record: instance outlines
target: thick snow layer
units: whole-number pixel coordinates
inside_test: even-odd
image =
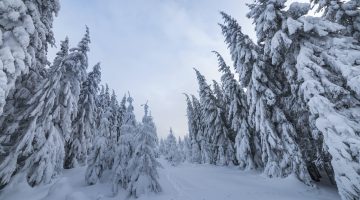
[[[161,158],[160,161],[164,168],[159,169],[160,181],[163,191],[158,194],[150,194],[139,197],[139,200],[236,200],[242,199],[261,200],[301,200],[305,199],[310,200],[340,200],[335,187],[325,184],[318,188],[311,188],[298,181],[295,177],[289,177],[285,179],[268,178],[253,172],[241,171],[236,168],[223,167],[208,165],[201,165],[185,163],[181,164],[177,167],[173,167]],[[98,184],[90,186],[86,185],[84,178],[85,168],[76,168],[78,169],[65,170],[63,176],[56,180],[53,184],[31,188],[23,184],[18,184],[14,187],[8,188],[0,194],[0,199],[9,200],[45,200],[49,199],[54,200],[99,200],[126,199],[127,192],[121,189],[115,198],[111,192],[111,185],[106,174]]]

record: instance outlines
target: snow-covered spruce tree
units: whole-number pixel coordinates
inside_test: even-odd
[[[323,18],[330,21],[338,23],[345,27],[344,33],[345,32],[347,36],[351,36],[358,40],[360,39],[360,13],[359,9],[360,5],[360,0],[350,0],[346,1],[338,0],[310,0],[313,4],[318,6],[317,8],[317,12],[323,12]]]
[[[165,159],[173,166],[177,166],[178,165],[182,162],[182,158],[181,153],[179,150],[178,144],[177,143],[176,138],[173,133],[172,128],[170,128],[170,130],[165,142],[166,151],[165,155]]]
[[[217,81],[213,80],[212,83],[213,81],[213,89],[214,95],[218,103],[221,108],[225,113],[228,112],[228,102],[226,102],[227,100],[224,95],[225,90],[224,92],[222,85],[220,85]]]
[[[121,131],[121,128],[123,123],[126,111],[126,103],[127,99],[126,94],[125,94],[122,99],[118,108],[117,123],[118,121],[117,132],[117,138],[116,140],[118,144],[120,140]]]
[[[287,91],[289,87],[284,74],[281,70],[281,66],[272,63],[271,46],[272,37],[281,26],[281,20],[283,15],[282,11],[285,1],[281,0],[268,1],[262,0],[249,5],[251,12],[247,15],[254,19],[255,27],[258,39],[258,46],[252,43],[250,39],[242,33],[235,20],[224,14],[225,23],[222,27],[226,40],[229,45],[231,54],[236,66],[235,67],[239,73],[249,73],[241,76],[250,78],[248,82],[244,81],[244,85],[247,89],[247,96],[250,107],[249,108],[250,126],[254,128],[255,133],[259,138],[261,149],[261,156],[265,174],[269,176],[285,177],[292,173],[296,174],[298,178],[307,184],[311,184],[311,179],[308,173],[302,153],[296,142],[296,131],[293,125],[284,111],[284,107],[283,97],[287,96]]]
[[[64,89],[58,94],[60,99],[59,105],[60,107],[60,118],[56,119],[56,123],[60,124],[60,127],[64,135],[66,148],[65,149],[66,156],[65,158],[64,167],[67,168],[73,167],[77,164],[72,162],[73,161],[69,154],[74,153],[70,151],[72,150],[71,145],[74,144],[79,137],[76,135],[72,134],[72,124],[77,116],[78,112],[78,104],[81,91],[81,87],[82,83],[86,80],[86,70],[88,66],[87,57],[86,52],[89,51],[89,47],[90,39],[89,30],[86,26],[86,33],[83,38],[79,43],[77,47],[70,49],[71,53],[67,56],[70,58],[64,60],[64,64],[68,71],[72,72],[73,71],[79,70],[78,74],[77,72],[78,77],[75,77],[71,74],[68,75],[64,74],[64,78],[60,80],[60,84]],[[79,59],[83,60],[83,62],[78,62]],[[85,148],[82,150],[86,152]],[[85,142],[85,139],[82,141]]]
[[[135,142],[136,146],[134,154],[129,163],[129,173],[131,176],[130,183],[128,188],[129,196],[132,196],[136,198],[143,194],[151,192],[157,193],[162,191],[161,187],[158,181],[159,176],[158,175],[157,168],[161,166],[159,162],[156,160],[154,151],[156,147],[157,136],[156,129],[152,116],[148,115],[148,106],[146,103],[144,106],[145,114],[142,120],[142,124],[140,126],[135,138]]]
[[[42,81],[31,90],[26,87],[21,89],[13,95],[17,101],[11,100],[9,105],[15,105],[11,107],[5,106],[4,110],[6,114],[1,117],[1,130],[0,142],[2,148],[0,170],[1,185],[8,184],[14,175],[25,176],[28,182],[31,186],[50,182],[52,178],[60,173],[63,168],[64,157],[65,155],[64,148],[65,142],[69,140],[71,129],[71,122],[76,115],[77,111],[77,104],[80,92],[80,86],[84,79],[86,74],[87,62],[88,41],[89,36],[87,32],[77,48],[73,49],[71,53],[67,55],[67,39],[62,45],[61,52],[57,54],[55,65],[51,66],[49,70],[48,78]]]
[[[2,115],[6,97],[6,116],[13,116],[13,119],[8,118],[9,124],[12,124],[15,120],[21,121],[19,114],[23,112],[24,114],[35,107],[29,108],[23,105],[27,105],[30,98],[36,99],[35,95],[40,95],[44,85],[45,79],[48,73],[45,67],[48,63],[46,56],[48,44],[54,45],[54,40],[52,32],[52,28],[53,16],[59,11],[59,5],[57,0],[52,1],[30,1],[10,0],[0,2],[0,11],[1,15],[0,24],[0,96],[0,113]],[[3,139],[0,139],[0,149],[4,148],[8,149],[3,151],[4,154],[0,156],[0,160],[5,159],[7,153],[5,152],[15,143],[9,143],[10,137],[12,130],[3,134]],[[2,180],[0,185],[8,181],[13,174],[11,172],[6,175],[8,180]],[[31,120],[26,120],[23,124],[24,129],[28,128]],[[4,168],[10,163],[2,162]],[[16,134],[20,138],[25,135],[20,134]],[[15,169],[10,170],[15,172]]]
[[[88,110],[88,114],[84,116],[88,117],[88,126],[84,128],[84,130],[88,130],[86,138],[87,144],[87,153],[88,155],[90,151],[92,148],[93,143],[94,145],[94,139],[98,132],[98,114],[99,108],[96,106],[100,103],[98,103],[98,96],[100,87],[101,77],[101,72],[100,63],[97,63],[93,68],[93,70],[89,73],[88,74],[87,80],[83,83],[83,93],[84,95],[80,95],[80,97],[79,101],[83,98],[85,99],[84,100],[82,104],[87,108],[84,109]],[[85,95],[86,91],[89,92],[88,96]],[[90,127],[92,127],[92,130],[89,130]],[[84,105],[86,105],[90,106],[88,107]],[[85,104],[85,102],[89,103]]]
[[[248,123],[248,106],[246,100],[246,95],[243,89],[235,78],[231,71],[229,66],[227,66],[225,62],[219,53],[215,52],[218,58],[219,66],[219,71],[222,72],[221,80],[224,88],[224,97],[229,105],[227,120],[231,128],[236,134],[235,143],[236,153],[236,157],[238,161],[240,168],[245,169],[252,169],[256,168],[261,167],[261,158],[254,152],[256,149],[260,151],[259,142],[254,140],[254,133],[250,127]],[[255,144],[259,146],[254,147]],[[254,156],[258,156],[257,158]]]
[[[55,104],[55,95],[57,91],[53,91],[57,87],[60,76],[55,73],[57,72],[61,75],[60,65],[64,59],[68,54],[68,40],[61,42],[61,50],[58,52],[54,62],[57,64],[52,66],[52,75],[48,80],[40,79],[35,75],[27,80],[33,80],[32,78],[40,82],[31,81],[32,85],[23,88],[14,94],[12,100],[8,99],[8,103],[4,108],[4,115],[0,116],[1,132],[0,139],[1,157],[0,172],[1,186],[4,186],[10,182],[14,175],[27,177],[31,178],[27,180],[31,186],[44,182],[45,183],[50,182],[51,178],[59,173],[63,166],[64,146],[64,141],[52,122],[52,117],[48,117],[54,112],[52,110]],[[18,164],[19,157],[25,160]],[[53,151],[45,153],[49,147]],[[31,172],[36,170],[37,175]],[[37,168],[38,163],[42,165]],[[55,113],[57,117],[58,112]],[[45,166],[44,160],[47,164]],[[36,158],[39,160],[34,160]]]
[[[100,63],[99,63],[94,66],[92,71],[88,75],[86,80],[82,84],[80,95],[78,103],[78,112],[76,118],[72,122],[72,132],[71,141],[69,142],[67,158],[65,160],[65,168],[71,168],[75,167],[79,165],[82,166],[86,164],[88,152],[91,149],[94,137],[97,133],[96,118],[96,99],[101,78]]]
[[[202,110],[206,129],[205,130],[205,136],[208,138],[210,163],[212,164],[227,165],[235,162],[235,154],[233,142],[230,137],[231,132],[227,126],[226,121],[224,110],[221,106],[210,87],[206,82],[205,77],[196,70],[196,72],[199,85],[199,89],[200,101],[202,106]]]
[[[111,118],[110,117],[111,123],[111,134],[110,134],[112,139],[116,142],[117,140],[117,129],[116,129],[120,124],[118,123],[122,123],[118,121],[119,117],[118,119],[119,112],[118,114],[119,108],[119,104],[117,100],[117,97],[114,90],[112,90],[112,93],[110,98],[110,102]]]
[[[133,98],[129,95],[127,99],[128,105],[122,121],[122,125],[120,131],[120,135],[119,142],[117,146],[115,156],[113,168],[114,174],[112,182],[112,190],[114,194],[117,194],[119,187],[126,189],[130,181],[130,174],[128,170],[128,165],[130,160],[134,154],[135,145],[134,138],[138,130],[137,122],[134,115]]]
[[[99,134],[102,133],[100,129],[100,122],[104,112],[103,109],[103,104],[105,93],[105,89],[104,85],[101,85],[101,89],[99,94],[96,98],[96,107],[97,105],[96,114],[97,112],[96,121],[96,132],[92,146],[92,148],[89,153],[87,163],[88,164],[87,169],[85,175],[85,180],[88,185],[96,184],[99,178],[102,174],[103,170],[105,168],[106,140],[106,136]]]
[[[164,140],[165,139],[161,138],[159,144],[159,153],[164,156],[165,154],[166,149]]]
[[[298,90],[292,96],[298,95],[300,100],[305,104],[305,108],[309,113],[309,124],[313,137],[318,140],[323,140],[324,148],[324,152],[330,154],[332,167],[334,171],[335,179],[340,194],[343,199],[349,200],[358,199],[360,195],[359,150],[360,139],[359,135],[360,127],[359,115],[360,107],[359,97],[360,73],[359,67],[360,49],[357,39],[342,31],[346,28],[339,22],[332,23],[326,20],[329,16],[318,17],[305,16],[310,7],[308,4],[296,4],[292,4],[287,12],[288,16],[283,22],[282,30],[278,30],[278,35],[289,38],[288,43],[285,45],[279,41],[280,37],[276,37],[272,43],[273,48],[271,53],[278,57],[282,57],[295,60],[293,65],[296,70],[296,77]],[[332,175],[331,169],[325,169],[328,174]],[[284,62],[283,65],[291,66],[288,63]],[[278,51],[278,49],[283,49],[283,51]],[[305,12],[298,12],[301,10]]]
[[[181,161],[184,162],[186,159],[185,145],[183,139],[182,141],[181,137],[178,137],[178,146],[181,157]]]
[[[217,118],[215,122],[218,124],[218,128],[222,127],[223,130],[219,129],[217,131],[222,131],[227,134],[218,136],[218,141],[215,143],[218,147],[216,158],[216,164],[221,165],[237,164],[237,159],[236,161],[234,145],[236,134],[230,127],[230,123],[227,120],[227,116],[229,112],[229,103],[227,98],[225,98],[224,91],[222,87],[213,79],[213,89],[216,100],[217,111],[218,113]]]
[[[185,161],[191,162],[192,156],[191,146],[191,142],[190,138],[186,135],[184,138],[184,148],[185,156],[186,160]]]
[[[58,0],[44,1],[16,0],[3,0],[0,4],[0,11],[1,15],[0,20],[0,101],[0,114],[2,114],[6,99],[9,94],[10,90],[15,89],[15,80],[22,75],[29,73],[29,69],[43,69],[48,63],[46,55],[48,44],[54,45],[54,40],[52,30],[52,26],[54,15],[56,15],[60,7]]]
[[[127,98],[128,105],[127,106],[122,123],[121,129],[121,133],[120,137],[123,137],[121,136],[123,135],[130,134],[129,139],[136,133],[137,123],[134,112],[134,108],[132,104],[133,104],[134,99],[129,95]],[[134,151],[133,146],[131,143],[132,142],[129,142],[130,152],[132,152]],[[121,142],[121,138],[120,139]]]
[[[160,158],[160,154],[159,147],[160,141],[157,135],[157,133],[155,139],[156,139],[155,143],[155,147],[154,152],[156,160],[158,158]],[[149,114],[151,117],[151,112]]]
[[[205,77],[196,70],[196,73],[199,86],[199,93],[200,99],[199,106],[199,113],[201,113],[200,118],[201,116],[201,122],[204,128],[203,133],[198,140],[200,141],[200,148],[204,157],[202,158],[203,162],[211,164],[215,163],[216,152],[217,148],[214,144],[215,134],[215,129],[214,122],[217,115],[216,101],[212,91],[210,87],[206,82]]]
[[[92,148],[88,157],[88,164],[85,175],[85,181],[90,185],[96,184],[99,179],[102,175],[105,170],[111,169],[112,165],[112,162],[114,154],[110,151],[112,142],[109,141],[110,137],[110,133],[111,129],[110,124],[111,113],[110,108],[110,99],[109,88],[106,84],[105,88],[103,85],[99,95],[97,99],[98,110],[97,123],[97,132],[94,139],[94,143]]]
[[[201,163],[210,163],[210,155],[209,157],[210,151],[209,138],[205,136],[206,125],[204,121],[202,105],[201,105],[199,100],[193,95],[192,96],[193,109],[194,113],[193,118],[195,121],[195,126],[197,131],[195,136],[195,140],[192,140],[192,153],[194,161],[197,162],[197,159],[199,159],[198,162]]]
[[[323,146],[323,141],[322,136],[317,129],[306,105],[302,100],[302,96],[299,92],[299,82],[297,79],[297,71],[295,67],[296,61],[296,56],[298,49],[292,45],[298,38],[289,35],[285,32],[281,30],[278,30],[271,41],[271,50],[270,55],[272,64],[280,66],[286,78],[289,85],[286,93],[289,94],[279,99],[283,105],[284,111],[287,116],[291,116],[293,124],[297,134],[295,139],[301,151],[309,172],[313,180],[319,181],[320,175],[319,170],[325,169],[326,173],[331,177],[333,177],[332,167],[329,163],[329,155]],[[293,3],[290,7],[286,14],[282,13],[282,22],[283,26],[288,27],[289,31],[292,34],[297,31],[298,22],[294,20],[307,13],[310,7],[309,4]]]
[[[96,184],[99,179],[102,175],[104,171],[107,167],[106,164],[106,160],[108,151],[106,137],[101,135],[96,135],[94,139],[94,143],[87,160],[88,166],[86,170],[85,176],[85,180],[87,184],[91,185]]]
[[[197,136],[199,133],[197,122],[197,120],[195,110],[194,110],[192,101],[190,99],[189,95],[185,94],[187,105],[187,113],[189,137],[189,141],[190,145],[189,150],[189,154],[187,157],[190,162],[197,163],[201,163],[201,155],[199,145],[197,141]]]
[[[109,109],[110,113],[109,122],[109,126],[110,133],[108,138],[109,156],[109,166],[113,166],[114,159],[117,146],[118,142],[118,138],[120,138],[120,131],[121,121],[118,121],[121,119],[119,111],[119,103],[118,103],[116,95],[114,91],[113,90],[110,98]]]
[[[62,136],[67,145],[72,138],[71,132],[73,127],[71,125],[75,118],[77,114],[78,110],[78,104],[80,93],[81,84],[82,84],[86,77],[86,70],[88,66],[88,62],[87,53],[89,50],[90,37],[88,28],[86,28],[86,33],[76,48],[70,49],[71,53],[64,58],[62,63],[60,63],[60,69],[55,64],[50,70],[50,75],[49,79],[55,79],[53,83],[54,87],[58,87],[56,95],[54,112],[58,112],[57,115],[53,115],[52,121],[57,129],[59,129]],[[59,76],[57,81],[54,76]]]
[[[105,93],[103,103],[103,110],[105,110],[104,115],[100,120],[100,126],[105,127],[103,128],[107,130],[103,130],[104,134],[106,138],[107,145],[106,162],[106,167],[107,169],[111,169],[113,165],[115,155],[115,147],[117,143],[116,140],[117,135],[116,126],[116,108],[116,97],[112,100],[109,87],[107,83],[105,86]],[[112,109],[114,108],[115,110]]]

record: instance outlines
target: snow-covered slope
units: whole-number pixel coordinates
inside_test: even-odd
[[[305,199],[310,200],[340,200],[335,187],[325,184],[318,188],[311,188],[298,181],[295,177],[291,177],[284,179],[269,179],[253,172],[244,172],[234,168],[213,166],[211,165],[199,165],[184,163],[177,167],[173,167],[161,158],[160,161],[164,168],[159,169],[160,179],[160,183],[164,191],[159,194],[151,194],[138,198],[142,200],[237,200],[241,199],[248,200],[301,200]],[[76,168],[78,169],[65,170],[64,174],[51,185],[41,186],[35,188],[31,188],[24,183],[20,183],[4,191],[0,195],[0,199],[5,200],[21,200],[25,199],[32,200],[88,200],[86,199],[95,200],[126,199],[126,192],[121,190],[115,198],[111,193],[111,184],[103,181],[96,185],[90,186],[86,185],[84,179],[85,168]],[[103,180],[109,180],[109,177],[104,177]]]

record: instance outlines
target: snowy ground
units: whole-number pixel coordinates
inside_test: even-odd
[[[185,163],[177,167],[172,167],[160,158],[160,161],[165,168],[159,169],[161,186],[163,187],[163,192],[159,194],[152,194],[141,197],[139,200],[240,200],[303,200],[339,200],[340,198],[335,188],[325,184],[320,189],[308,187],[298,181],[293,176],[285,179],[270,179],[251,172],[243,172],[235,168],[221,167],[206,165],[198,165]],[[85,168],[77,168],[79,169],[66,170],[63,176],[52,184],[35,188],[31,188],[23,183],[18,184],[10,189],[10,188],[0,194],[0,200],[78,200],[106,200],[115,199],[119,200],[126,199],[125,191],[120,190],[119,194],[115,198],[111,194],[111,185],[105,182],[92,186],[87,186],[84,181]],[[104,180],[109,178],[105,176]]]

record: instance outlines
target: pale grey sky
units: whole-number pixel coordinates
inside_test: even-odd
[[[197,84],[195,75],[192,68],[196,67],[204,74],[209,82],[213,79],[218,80],[220,75],[217,71],[217,60],[211,51],[215,50],[221,53],[231,66],[229,54],[218,24],[222,22],[219,11],[224,11],[237,19],[244,32],[255,38],[251,21],[245,17],[248,10],[245,4],[253,1],[249,0],[112,0],[61,0],[61,10],[54,24],[55,37],[58,42],[69,35],[71,45],[76,45],[82,36],[86,25],[90,27],[91,41],[89,59],[90,69],[96,62],[101,62],[103,83],[107,83],[117,94],[120,101],[125,92],[130,91],[135,100],[134,104],[137,118],[140,121],[144,110],[139,106],[149,100],[150,108],[156,124],[159,137],[166,137],[171,126],[178,137],[187,134],[186,104],[183,92],[197,94]],[[51,58],[57,50],[51,49],[49,54]]]

